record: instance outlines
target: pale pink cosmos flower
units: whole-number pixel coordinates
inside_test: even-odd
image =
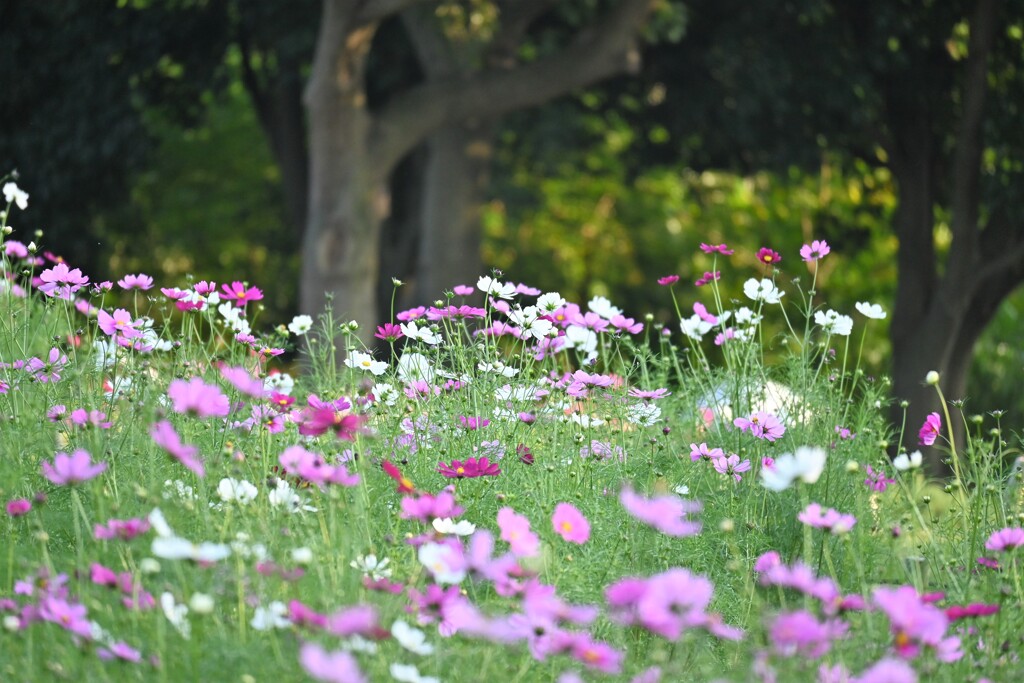
[[[690,445],[691,450],[690,455],[692,461],[696,462],[700,460],[705,460],[710,461],[726,456],[722,448],[710,448],[703,442],[699,445],[692,443]]]
[[[823,529],[837,535],[845,533],[851,530],[857,521],[853,515],[840,513],[834,509],[830,508],[825,511],[819,503],[810,503],[807,508],[798,514],[798,520],[809,526]]]
[[[784,425],[772,414],[762,411],[758,411],[751,414],[749,418],[739,417],[734,420],[734,425],[744,432],[749,429],[750,433],[754,436],[768,441],[773,442],[782,437],[786,431]]]
[[[318,644],[307,642],[301,646],[299,656],[300,663],[303,668],[312,678],[329,683],[369,683],[367,679],[360,670],[357,662],[353,655],[345,651],[328,652]]]
[[[920,652],[923,645],[934,649],[936,658],[943,662],[956,661],[963,656],[960,646],[960,639],[956,637],[944,637],[950,620],[941,609],[924,601],[912,586],[900,586],[894,589],[883,587],[875,589],[873,599],[874,605],[888,616],[894,638],[893,647],[897,654],[906,659],[914,659]]]
[[[228,382],[240,392],[245,395],[256,398],[265,398],[270,395],[265,389],[263,380],[252,376],[246,368],[239,366],[234,368],[225,364],[219,368],[222,375]]]
[[[830,253],[830,246],[823,240],[815,240],[808,244],[803,245],[799,252],[802,259],[806,262],[818,261],[825,256]]]
[[[107,464],[103,462],[93,464],[90,455],[87,451],[80,449],[75,451],[70,455],[60,452],[56,454],[53,463],[43,461],[41,467],[43,475],[54,484],[61,485],[76,484],[91,480],[107,469]]]
[[[105,311],[99,310],[97,316],[97,321],[100,328],[106,335],[128,339],[134,338],[142,336],[142,333],[134,327],[135,323],[127,310],[123,309],[116,309],[113,315],[109,314]]]
[[[827,620],[821,623],[812,613],[803,610],[780,614],[771,622],[770,635],[774,649],[778,653],[787,657],[797,656],[802,658],[817,659],[829,651],[833,640],[845,636],[848,628],[846,623],[838,620]]]
[[[145,518],[133,518],[125,520],[111,518],[107,521],[106,525],[94,524],[94,538],[98,540],[112,540],[116,539],[128,541],[143,533],[147,532],[151,527],[149,520]]]
[[[176,379],[170,383],[167,394],[171,398],[173,409],[179,413],[190,413],[202,418],[213,416],[223,417],[229,415],[229,400],[216,386],[207,384],[197,376],[188,381]]]
[[[540,544],[539,539],[535,533],[531,531],[529,519],[524,516],[517,514],[511,507],[503,507],[498,511],[497,520],[501,533],[500,538],[509,543],[512,553],[519,557],[532,557],[538,555]]]
[[[46,362],[36,356],[28,360],[24,367],[34,380],[43,383],[53,383],[58,382],[61,378],[61,374],[68,362],[67,356],[61,352],[59,348],[55,347],[50,350]]]
[[[736,482],[741,481],[741,473],[751,470],[751,463],[749,459],[745,459],[741,462],[739,456],[735,454],[731,454],[726,457],[720,457],[712,459],[712,463],[716,471],[721,474],[734,477]]]
[[[66,600],[51,595],[44,598],[40,604],[38,614],[41,619],[54,623],[71,632],[87,640],[92,640],[92,626],[87,617],[87,610],[85,606],[80,604],[70,603]]]
[[[620,503],[631,516],[669,536],[686,536],[698,534],[702,524],[686,519],[686,515],[701,510],[701,504],[695,501],[687,501],[673,495],[658,496],[650,499],[637,495],[631,488],[625,487],[620,494]]]
[[[202,460],[197,457],[199,451],[197,447],[183,443],[171,423],[165,420],[161,420],[150,427],[150,434],[154,442],[182,464],[201,478],[205,477],[205,470]]]
[[[718,324],[718,318],[708,312],[705,306],[701,302],[696,302],[692,305],[694,311],[700,319],[712,325]]]
[[[904,661],[886,658],[876,663],[854,678],[849,679],[849,683],[917,683],[919,679],[914,668]]]
[[[938,412],[932,412],[926,417],[925,421],[919,431],[919,445],[930,446],[934,444],[941,430],[942,424],[941,418]]]
[[[552,516],[552,523],[555,531],[566,541],[578,544],[585,544],[590,538],[590,524],[584,515],[571,504],[562,502],[557,505]]]
[[[985,545],[986,549],[997,552],[1003,552],[1012,550],[1018,547],[1024,546],[1024,528],[1018,527],[1007,527],[991,534]]]
[[[41,285],[37,288],[48,296],[68,300],[72,300],[72,294],[88,283],[90,278],[83,275],[79,268],[69,269],[68,265],[64,262],[55,264],[52,268],[44,270],[40,275]]]
[[[154,281],[152,277],[146,274],[141,273],[137,274],[130,274],[126,275],[116,283],[125,290],[139,289],[140,290],[147,290],[152,288]]]

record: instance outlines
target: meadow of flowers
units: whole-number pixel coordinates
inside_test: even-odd
[[[830,247],[820,240],[782,256],[768,247],[742,262],[726,245],[701,245],[713,267],[694,283],[669,274],[650,285],[679,312],[675,321],[629,316],[603,297],[579,305],[494,274],[446,292],[434,305],[400,312],[375,331],[376,353],[363,343],[358,325],[325,314],[261,332],[257,323],[261,288],[247,283],[158,283],[143,273],[99,283],[11,227],[28,220],[28,197],[11,180],[4,185],[0,335],[0,499],[4,507],[0,562],[0,680],[163,681],[817,681],[821,683],[1024,680],[1021,565],[1024,507],[1016,445],[999,431],[998,415],[972,416],[956,401],[920,425],[887,425],[887,382],[859,369],[865,328],[887,314],[877,303],[838,313],[814,297],[814,274]],[[919,446],[943,447],[953,473],[948,481],[926,482]],[[723,300],[719,278],[744,279],[743,301]],[[965,420],[968,443],[957,450],[948,440],[950,420]],[[922,378],[941,392],[941,377]]]

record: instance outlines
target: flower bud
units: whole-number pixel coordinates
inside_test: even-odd
[[[926,384],[933,386],[937,385],[939,382],[939,372],[932,370],[927,373],[925,379]]]

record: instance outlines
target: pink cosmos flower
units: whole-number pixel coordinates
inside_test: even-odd
[[[572,505],[568,503],[559,503],[556,507],[552,517],[552,523],[556,532],[566,541],[578,544],[583,544],[587,542],[590,536],[590,526],[588,520]]]
[[[73,452],[70,456],[62,452],[56,454],[53,463],[43,461],[41,467],[43,475],[54,484],[61,485],[77,484],[91,480],[107,469],[107,465],[104,461],[93,465],[90,454],[86,451],[80,449]]]
[[[895,482],[895,480],[887,476],[884,470],[874,470],[869,464],[866,467],[867,478],[864,480],[864,484],[874,491],[883,492],[887,489],[888,485]]]
[[[719,253],[726,256],[734,254],[734,250],[727,248],[729,247],[725,244],[710,245],[712,244],[700,243],[700,250],[707,254]]]
[[[894,589],[883,587],[875,589],[873,599],[874,605],[888,616],[894,637],[893,646],[897,654],[906,659],[913,659],[920,653],[922,646],[934,648],[936,657],[941,661],[955,661],[963,656],[960,646],[960,639],[956,637],[944,637],[949,621],[943,611],[936,606],[926,603],[912,586],[901,586]]]
[[[67,356],[62,353],[59,348],[53,347],[50,351],[45,362],[37,357],[33,357],[25,364],[24,368],[32,377],[36,381],[43,383],[56,383],[61,379],[61,375],[68,362]]]
[[[319,644],[308,642],[300,647],[299,660],[302,667],[312,678],[329,683],[368,683],[368,680],[359,669],[356,659],[348,652],[342,650],[331,652],[324,650]]]
[[[695,286],[702,287],[712,282],[720,280],[720,271],[705,271],[703,275],[694,282]]]
[[[512,553],[519,557],[531,557],[538,555],[540,543],[536,534],[531,531],[528,518],[518,514],[510,507],[504,507],[499,510],[497,520],[501,533],[500,538],[509,543]]]
[[[970,617],[987,616],[1000,612],[1000,605],[996,604],[972,603],[964,606],[955,605],[949,606],[944,609],[944,613],[951,622]]]
[[[716,325],[718,322],[718,318],[708,312],[705,306],[699,302],[695,302],[693,306],[694,311],[700,319],[712,325]]]
[[[857,677],[850,679],[850,683],[918,683],[918,677],[914,668],[904,661],[887,658],[879,661],[864,671]]]
[[[249,301],[255,301],[264,299],[262,291],[258,288],[254,287],[247,287],[247,285],[239,281],[234,281],[229,285],[225,284],[221,286],[222,294],[223,298],[227,300],[234,300],[236,307],[245,307]]]
[[[800,255],[805,262],[817,261],[830,253],[830,246],[823,240],[815,240],[808,244],[804,244],[800,250]]]
[[[611,619],[621,624],[640,626],[671,641],[677,641],[688,629],[701,628],[721,638],[736,640],[743,636],[741,631],[723,624],[719,615],[705,612],[713,596],[713,584],[706,577],[693,574],[682,568],[674,568],[644,580],[638,577],[626,577],[611,585],[604,591]]]
[[[941,418],[938,412],[933,412],[928,415],[919,431],[919,444],[927,446],[933,445],[941,430],[942,424]]]
[[[670,275],[658,279],[657,281],[659,285],[664,286],[669,286],[680,280],[680,277],[677,275]]]
[[[616,314],[609,321],[612,327],[630,334],[635,335],[643,331],[643,323],[635,321],[633,318],[628,318],[620,314]]]
[[[824,510],[819,503],[810,503],[805,510],[798,514],[798,520],[809,526],[823,529],[837,535],[850,531],[856,523],[856,518],[849,514],[842,514],[831,508]]]
[[[828,652],[834,639],[845,636],[848,629],[844,621],[833,620],[819,621],[812,613],[803,610],[781,614],[772,621],[770,634],[775,652],[788,657],[798,656],[815,660]]]
[[[400,312],[395,316],[398,321],[403,322],[408,322],[419,319],[425,316],[426,312],[426,307],[420,306]]]
[[[82,408],[72,411],[70,418],[71,423],[79,427],[86,427],[90,426],[102,429],[111,429],[112,423],[106,420],[106,413],[96,410],[87,411]]]
[[[712,459],[712,463],[716,471],[725,475],[734,477],[736,482],[741,481],[741,473],[751,470],[751,463],[749,459],[745,459],[741,462],[739,456],[735,454],[731,454],[727,457],[720,457]]]
[[[207,384],[200,378],[194,377],[188,381],[176,379],[170,383],[167,394],[171,400],[174,411],[180,413],[189,413],[201,418],[213,416],[222,417],[227,416],[230,408],[228,399],[217,386]]]
[[[638,495],[627,487],[620,492],[620,503],[631,516],[669,536],[686,536],[698,534],[701,527],[700,523],[686,519],[686,515],[701,510],[700,502],[686,501],[674,495],[659,496],[648,499]]]
[[[98,648],[96,653],[98,658],[102,660],[110,660],[117,659],[134,663],[138,663],[142,661],[142,656],[140,652],[122,641],[114,642],[109,648]]]
[[[130,313],[124,309],[116,309],[112,316],[105,311],[99,310],[97,316],[97,321],[100,328],[106,335],[128,339],[141,337],[142,333],[134,327],[135,323],[132,319]]]
[[[70,603],[63,599],[51,595],[44,598],[40,604],[38,614],[42,620],[54,623],[71,632],[87,640],[92,640],[92,626],[87,617],[87,610],[85,605]]]
[[[417,519],[425,523],[430,524],[434,518],[456,518],[463,514],[464,509],[456,503],[452,487],[448,487],[435,495],[423,492],[415,496],[402,496],[400,519]]]
[[[767,265],[773,265],[779,263],[782,259],[778,252],[766,247],[763,247],[757,252],[756,259]]]
[[[1003,552],[1010,551],[1016,548],[1024,545],[1024,528],[1018,527],[1007,527],[991,534],[985,545],[986,549],[995,552]]]
[[[690,453],[691,461],[696,462],[700,460],[712,461],[725,456],[724,451],[720,448],[709,448],[706,443],[702,442],[699,446],[693,443],[690,444],[691,451]]]
[[[759,411],[752,414],[749,418],[739,417],[734,420],[734,425],[744,432],[749,429],[752,435],[758,438],[773,442],[782,437],[785,432],[785,428],[779,420],[773,415],[764,411]]]
[[[151,437],[155,443],[166,451],[183,465],[201,478],[205,477],[205,470],[202,460],[197,457],[199,451],[198,447],[183,443],[171,423],[165,420],[161,420],[151,426],[150,431]]]
[[[360,480],[359,474],[350,474],[344,464],[328,465],[320,454],[311,452],[296,444],[285,449],[279,457],[279,462],[284,471],[289,475],[296,476],[322,487],[328,484],[337,484],[348,487],[356,486]]]
[[[71,295],[89,282],[89,278],[83,275],[79,268],[70,269],[66,263],[61,262],[41,272],[39,278],[42,282],[38,289],[48,296],[68,300],[72,299]]]
[[[32,507],[31,502],[26,499],[15,499],[10,501],[6,505],[6,513],[11,517],[19,517],[28,513]]]
[[[126,275],[116,283],[125,290],[139,289],[140,290],[148,290],[152,288],[154,281],[152,277],[142,273],[138,274],[130,274]]]
[[[222,375],[228,382],[240,392],[245,395],[256,398],[264,398],[268,396],[268,392],[264,389],[264,381],[251,375],[248,370],[243,367],[231,367],[224,364],[219,368]]]

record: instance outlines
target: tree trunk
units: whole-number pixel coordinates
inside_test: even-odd
[[[429,159],[424,180],[421,230],[417,264],[417,299],[424,303],[442,298],[442,292],[458,284],[473,284],[482,273],[480,217],[484,191],[489,176],[494,126],[489,123],[475,124],[448,124],[432,134],[428,141]]]

